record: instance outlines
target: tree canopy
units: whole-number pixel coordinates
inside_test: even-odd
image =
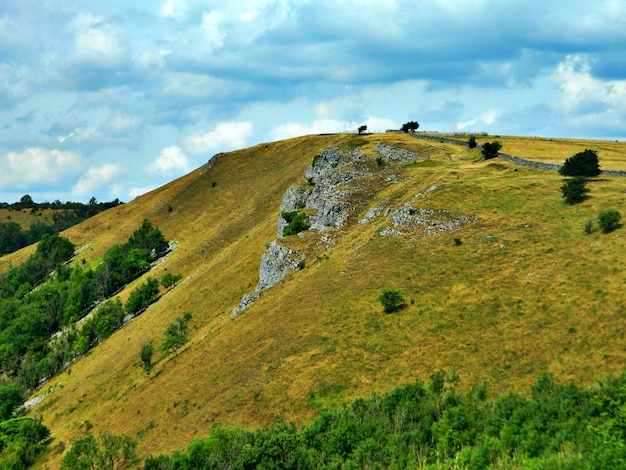
[[[559,171],[562,176],[574,176],[593,177],[599,175],[601,172],[597,152],[594,150],[587,149],[582,152],[580,152],[567,159]]]

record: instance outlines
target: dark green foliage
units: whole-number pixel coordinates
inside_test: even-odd
[[[163,274],[163,275],[160,282],[162,287],[163,286],[166,290],[173,286],[181,279],[182,279],[182,275],[180,274],[172,275],[171,273],[167,272]]]
[[[163,236],[159,229],[153,226],[148,219],[144,219],[140,228],[135,231],[128,241],[128,246],[132,249],[140,249],[153,251],[157,254],[161,254],[167,251],[169,247],[169,243]]]
[[[21,391],[17,385],[12,383],[4,385],[0,385],[0,422],[11,418],[13,412],[21,406],[23,399]]]
[[[598,216],[598,224],[601,229],[603,233],[609,233],[615,230],[621,226],[620,221],[622,217],[618,211],[610,209],[601,212]]]
[[[481,152],[485,160],[489,159],[496,158],[498,153],[503,146],[497,141],[493,142],[485,142],[482,147]]]
[[[42,380],[59,372],[78,356],[83,354],[122,326],[126,313],[119,298],[102,304],[79,330],[70,326],[87,315],[95,306],[149,269],[155,253],[162,254],[167,243],[159,231],[145,221],[126,244],[116,245],[106,252],[100,265],[94,270],[80,266],[63,264],[73,255],[74,245],[59,235],[45,235],[40,242],[35,253],[23,264],[0,276],[0,371],[24,391],[40,386]],[[159,282],[149,278],[136,292],[131,293],[130,312],[136,314],[158,296]],[[51,336],[63,329],[64,333],[51,342]],[[175,282],[179,275],[168,279]]]
[[[193,317],[191,312],[186,312],[180,317],[176,318],[176,321],[168,326],[164,332],[164,336],[161,342],[161,351],[170,353],[171,352],[177,353],[178,349],[188,342],[189,324]]]
[[[310,228],[308,217],[305,213],[297,211],[282,211],[281,215],[288,225],[283,228],[283,236],[295,235]]]
[[[158,297],[159,291],[159,283],[155,278],[148,277],[145,283],[144,283],[136,289],[131,292],[125,306],[125,308],[129,315],[135,315],[144,309],[154,301]]]
[[[393,289],[387,289],[389,290],[384,290],[378,298],[382,305],[385,313],[390,313],[406,306],[406,303],[404,298],[400,291]]]
[[[43,425],[40,419],[22,417],[7,420],[0,423],[0,468],[5,469],[25,469],[34,464],[39,455],[43,453],[47,444],[47,439],[50,435],[49,429]]]
[[[153,358],[155,351],[154,345],[151,340],[143,345],[140,350],[140,358],[142,363],[142,367],[148,376],[150,375],[154,367]]]
[[[66,470],[80,470],[84,469],[89,470],[121,469],[130,468],[141,461],[137,448],[137,442],[126,435],[116,435],[105,433],[97,439],[90,433],[72,443],[72,447],[63,458],[61,462],[61,469]]]
[[[401,128],[401,131],[407,133],[410,131],[414,131],[418,129],[420,124],[416,121],[410,121],[408,122],[403,124]]]
[[[471,135],[468,140],[468,145],[470,149],[472,149],[476,148],[477,144],[475,136]]]
[[[562,176],[572,176],[595,177],[601,173],[598,156],[596,151],[587,149],[582,152],[580,152],[567,159],[559,171]]]
[[[367,129],[367,125],[362,125],[358,127],[358,134],[360,134],[364,133]]]
[[[564,180],[564,184],[560,187],[565,203],[570,205],[582,202],[588,197],[587,194],[590,190],[586,187],[587,177],[578,176],[570,179]]]
[[[215,425],[207,438],[194,440],[184,451],[148,459],[145,468],[162,469],[231,468],[236,469],[269,468],[465,468],[472,469],[495,468],[623,468],[626,445],[626,374],[608,380],[595,389],[580,389],[571,383],[556,384],[551,375],[544,373],[537,378],[529,396],[518,393],[508,393],[489,401],[485,385],[472,386],[464,393],[457,392],[458,376],[441,371],[432,375],[427,387],[420,381],[397,388],[385,395],[359,399],[341,409],[324,413],[302,428],[284,422],[254,430]]]
[[[0,256],[16,251],[26,246],[28,243],[26,234],[22,230],[19,224],[15,222],[9,222],[5,223],[0,223]]]

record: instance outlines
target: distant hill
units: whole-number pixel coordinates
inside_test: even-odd
[[[562,178],[557,172],[522,167],[501,159],[483,161],[479,151],[441,142],[420,140],[404,134],[305,136],[218,155],[197,170],[133,201],[108,210],[62,232],[82,251],[75,263],[97,266],[108,247],[125,240],[147,218],[178,246],[148,274],[158,279],[166,272],[183,274],[179,284],[144,312],[34,394],[47,395],[28,413],[42,417],[57,442],[68,444],[86,431],[125,433],[138,440],[142,453],[154,455],[183,448],[193,438],[206,435],[213,423],[255,426],[272,422],[279,417],[305,424],[319,411],[430,376],[441,369],[458,372],[461,388],[485,381],[490,391],[527,390],[541,371],[585,385],[622,370],[626,359],[623,340],[626,330],[623,228],[606,235],[596,228],[587,234],[584,226],[603,210],[623,208],[626,179],[604,175],[588,183],[590,197],[582,204],[564,205],[561,195]],[[587,147],[598,151],[602,168],[626,170],[626,142],[479,136],[479,143],[498,139],[506,153],[556,164]],[[158,345],[167,326],[188,311],[193,314],[189,342],[179,352],[160,359],[150,377],[142,371],[139,350],[149,340]],[[281,236],[289,222],[280,211],[306,214],[311,227],[296,235]],[[378,298],[388,288],[402,292],[406,307],[386,315]],[[0,272],[24,259],[33,247],[0,258]],[[123,302],[145,276],[119,292]],[[61,456],[59,446],[48,463],[54,469]]]
[[[77,202],[63,202],[59,201],[38,203],[34,201],[30,195],[24,195],[18,203],[0,202],[0,256],[7,254],[39,241],[44,234],[56,234],[93,216],[105,210],[122,204],[119,199],[109,202],[99,202],[93,197],[88,204]]]

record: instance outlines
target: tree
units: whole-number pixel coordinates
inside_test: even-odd
[[[476,148],[477,144],[476,139],[474,135],[471,135],[468,140],[468,147],[471,149]]]
[[[170,324],[166,329],[164,333],[164,337],[161,343],[161,352],[172,352],[176,353],[182,346],[188,342],[188,335],[189,329],[188,325],[192,318],[191,312],[186,312],[183,316],[177,318],[175,323]]]
[[[404,298],[400,292],[400,291],[393,289],[387,289],[389,290],[384,290],[378,298],[383,306],[385,313],[390,313],[399,309],[406,305]]]
[[[137,442],[127,435],[117,435],[106,433],[96,439],[92,433],[89,433],[73,442],[72,447],[63,458],[61,462],[61,470],[109,470],[118,469],[118,470],[130,468],[136,464],[141,460],[140,456],[137,450]]]
[[[367,126],[366,125],[362,125],[358,127],[358,133],[360,134],[364,133],[367,129]]]
[[[619,223],[622,217],[620,213],[616,210],[610,210],[612,209],[600,212],[598,219],[598,223],[603,233],[608,233],[613,231],[618,228],[621,224]]]
[[[597,152],[593,150],[587,149],[582,152],[580,152],[567,159],[559,171],[562,176],[578,176],[595,177],[601,173]]]
[[[9,419],[14,411],[22,404],[23,399],[22,394],[18,386],[12,382],[6,385],[0,385],[0,422]]]
[[[151,340],[150,341],[141,346],[140,353],[140,358],[142,362],[142,367],[149,377],[154,367],[153,358],[155,351],[154,345]]]
[[[416,121],[410,121],[402,125],[401,130],[403,132],[407,133],[410,131],[414,131],[418,129],[420,124]]]
[[[570,205],[582,202],[587,198],[587,194],[590,190],[585,186],[588,180],[584,177],[578,176],[573,178],[565,180],[563,185],[560,187],[564,199],[566,204],[570,204]]]
[[[169,271],[163,274],[163,275],[160,282],[161,282],[161,286],[162,286],[166,289],[168,289],[174,285],[182,278],[181,274],[172,275]]]
[[[481,151],[485,159],[491,159],[497,157],[497,155],[502,146],[497,140],[493,142],[485,142]]]
[[[20,200],[20,204],[21,204],[25,207],[29,207],[34,205],[34,202],[31,196],[27,194],[23,196],[22,196]]]

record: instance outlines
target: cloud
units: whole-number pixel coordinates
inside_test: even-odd
[[[496,109],[491,108],[487,110],[475,118],[457,123],[457,130],[464,130],[466,129],[471,130],[481,130],[480,127],[483,126],[489,126],[495,122],[501,116],[501,112]]]
[[[29,189],[35,186],[50,187],[55,187],[63,185],[67,179],[73,178],[81,171],[83,164],[81,155],[77,152],[73,152],[37,147],[30,147],[21,152],[9,152],[4,155],[0,155],[0,166],[2,170],[0,174],[0,184],[4,191]]]
[[[183,174],[191,170],[188,159],[182,150],[182,149],[176,146],[171,146],[162,149],[159,156],[147,166],[147,172],[154,174]]]
[[[107,163],[99,167],[90,167],[87,171],[72,188],[72,194],[79,196],[87,196],[95,194],[102,188],[115,181],[124,171],[122,166],[118,164],[111,164]]]
[[[135,198],[147,193],[157,188],[159,186],[154,185],[149,186],[137,187],[132,187],[129,191],[129,193],[130,197],[134,199]]]
[[[365,124],[370,132],[384,131],[388,129],[398,128],[398,124],[394,121],[387,118],[369,117],[361,121],[352,121],[329,119],[317,119],[308,123],[296,122],[291,121],[278,126],[271,130],[270,134],[273,140],[279,140],[306,135],[315,134],[349,132],[356,132],[359,126]]]
[[[225,151],[242,148],[247,145],[247,141],[252,134],[253,130],[253,124],[247,120],[242,122],[223,122],[218,124],[213,130],[206,133],[195,133],[188,136],[184,139],[184,146],[192,155],[201,155],[213,153],[219,151]]]

